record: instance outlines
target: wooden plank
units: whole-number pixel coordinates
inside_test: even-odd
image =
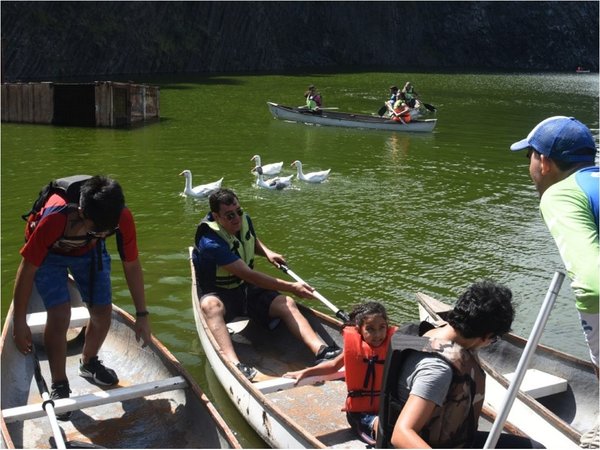
[[[566,391],[568,385],[567,380],[551,374],[535,369],[528,369],[522,382],[519,390],[528,394],[535,399],[559,393]],[[515,372],[504,375],[511,383],[515,374]]]
[[[47,314],[44,310],[43,312],[32,313],[27,315],[27,323],[30,328],[32,334],[40,334],[44,332],[47,319]],[[86,326],[90,317],[88,308],[84,306],[71,308],[70,328],[77,328]]]
[[[279,377],[255,383],[253,383],[254,387],[261,391],[264,394],[285,390],[296,387],[320,383],[326,381],[338,380],[345,377],[345,369],[341,369],[334,373],[321,376],[315,376],[304,378],[295,386],[296,379]]]
[[[181,376],[176,376],[167,379],[144,383],[136,385],[108,390],[71,398],[55,400],[54,405],[55,412],[58,414],[70,411],[76,410],[129,400],[135,398],[147,396],[178,389],[185,389],[188,385],[187,381]],[[7,423],[42,417],[46,415],[41,403],[36,403],[2,410],[2,415]]]
[[[575,449],[579,449],[578,444],[571,439],[568,434],[564,433],[558,425],[558,423],[538,413],[518,398],[517,398],[513,404],[507,419],[510,423],[517,424],[522,431],[530,437],[544,445],[546,448]],[[486,376],[485,404],[495,411],[497,411],[503,403],[506,395],[506,389],[496,380],[490,376]]]

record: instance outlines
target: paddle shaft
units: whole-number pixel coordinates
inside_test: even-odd
[[[47,415],[54,435],[56,446],[59,449],[66,449],[66,445],[62,435],[62,433],[58,423],[54,409],[54,403],[50,397],[46,382],[41,372],[40,362],[35,349],[35,344],[32,347],[32,353],[34,361],[34,374],[37,386],[41,396],[44,401],[42,405]]]
[[[503,403],[493,424],[483,449],[495,448],[503,426],[511,409],[532,357],[538,344],[551,311],[554,305],[555,301],[565,277],[563,272],[557,271],[555,273],[543,303],[541,307],[522,355],[517,366],[514,378],[510,384]]]
[[[315,289],[312,294],[325,305],[333,311],[336,316],[345,322],[350,322],[349,316],[343,311],[338,308],[323,296]],[[285,265],[281,263],[280,268],[283,272],[289,275],[297,281],[302,283],[307,284],[306,282]]]

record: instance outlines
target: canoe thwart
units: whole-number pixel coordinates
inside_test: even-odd
[[[171,378],[124,387],[100,391],[90,394],[62,399],[54,400],[54,409],[57,414],[80,409],[124,401],[178,389],[185,389],[188,385],[187,381],[181,376],[176,376]],[[6,423],[10,423],[22,420],[32,419],[42,417],[46,414],[43,408],[43,402],[23,406],[15,407],[2,410],[2,415]]]
[[[526,393],[535,399],[559,393],[566,392],[568,384],[566,380],[557,376],[535,369],[528,369],[522,382],[520,388],[521,391]],[[514,378],[515,372],[503,375],[511,382]]]
[[[47,318],[47,313],[44,311],[42,312],[31,313],[27,315],[26,320],[32,334],[42,334],[45,329]],[[80,306],[71,308],[70,328],[79,328],[87,325],[90,316],[88,308],[84,306]]]
[[[296,387],[307,385],[320,383],[326,381],[330,381],[343,379],[345,376],[345,369],[341,369],[335,373],[319,376],[314,376],[303,378],[296,386],[295,384],[296,380],[291,378],[285,378],[281,377],[253,383],[254,387],[261,391],[261,393],[265,394],[290,389]]]

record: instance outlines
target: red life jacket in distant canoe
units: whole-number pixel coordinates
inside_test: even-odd
[[[377,413],[379,409],[379,402],[383,377],[385,360],[391,337],[396,331],[398,327],[392,326],[388,327],[387,335],[384,341],[380,346],[375,348],[366,343],[355,327],[350,326],[343,329],[344,347],[344,355],[345,377],[348,393],[343,411],[354,412],[364,412]]]

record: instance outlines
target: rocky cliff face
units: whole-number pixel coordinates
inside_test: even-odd
[[[121,74],[198,73],[234,73],[381,69],[400,70],[524,70],[573,71],[578,65],[598,72],[599,36],[599,2],[408,2],[53,2],[2,1],[2,71],[4,80],[53,79],[60,77],[109,77]]]

